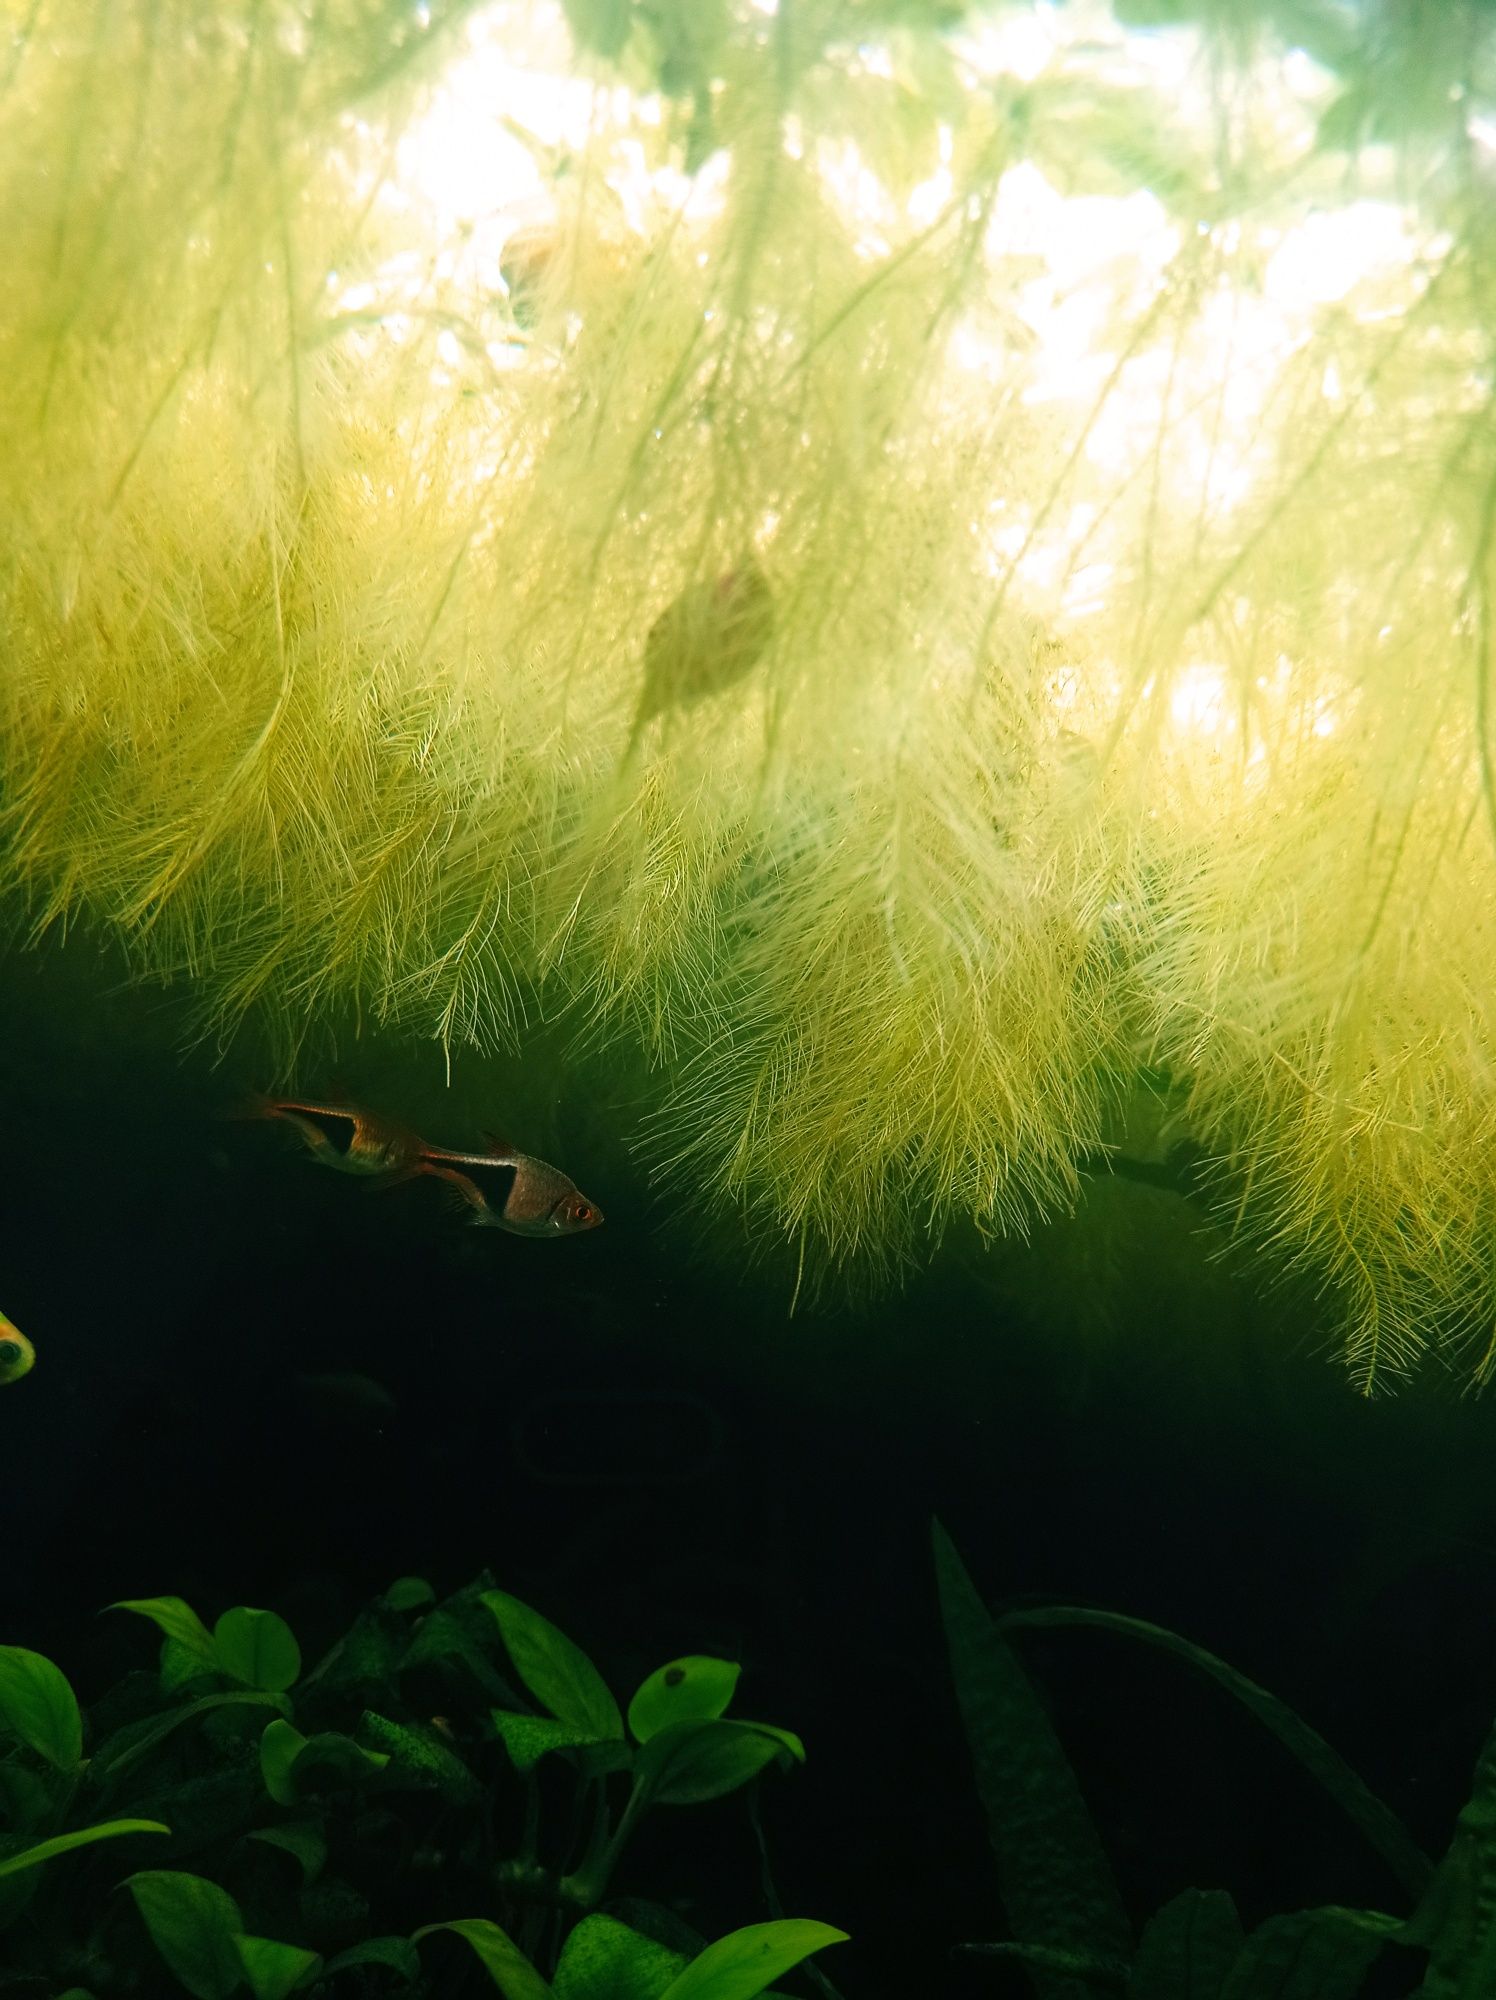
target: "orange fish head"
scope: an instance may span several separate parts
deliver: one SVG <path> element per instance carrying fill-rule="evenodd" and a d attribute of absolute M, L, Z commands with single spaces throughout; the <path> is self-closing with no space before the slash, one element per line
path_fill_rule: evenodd
<path fill-rule="evenodd" d="M 578 1191 L 574 1190 L 559 1201 L 551 1211 L 548 1219 L 551 1230 L 564 1235 L 584 1232 L 600 1226 L 604 1219 L 601 1210 Z"/>

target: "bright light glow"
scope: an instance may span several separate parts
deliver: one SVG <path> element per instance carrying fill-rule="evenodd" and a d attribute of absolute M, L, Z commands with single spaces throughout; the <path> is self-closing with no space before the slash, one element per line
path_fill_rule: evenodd
<path fill-rule="evenodd" d="M 1186 669 L 1175 681 L 1169 702 L 1170 716 L 1176 727 L 1215 742 L 1237 732 L 1239 718 L 1239 704 L 1233 695 L 1227 673 L 1221 666 L 1197 663 Z"/>
<path fill-rule="evenodd" d="M 1420 263 L 1448 249 L 1394 200 L 1359 199 L 1318 211 L 1291 229 L 1248 219 L 1200 227 L 1191 245 L 1177 218 L 1152 191 L 1068 193 L 1040 149 L 1004 174 L 992 204 L 987 244 L 993 276 L 985 313 L 954 323 L 945 336 L 953 392 L 980 409 L 993 390 L 1014 389 L 1035 420 L 1083 428 L 1081 452 L 1103 494 L 1151 463 L 1172 516 L 1225 527 L 1275 474 L 1266 414 L 1327 308 L 1370 317 L 1403 309 L 1418 291 Z M 500 3 L 477 15 L 423 115 L 400 140 L 395 180 L 377 196 L 391 212 L 418 219 L 428 250 L 393 254 L 375 276 L 338 296 L 341 311 L 368 317 L 367 341 L 414 338 L 436 295 L 469 300 L 476 325 L 495 310 L 504 322 L 483 338 L 494 369 L 536 365 L 526 338 L 506 316 L 501 260 L 511 234 L 555 219 L 559 192 L 582 158 L 607 187 L 620 233 L 643 245 L 684 229 L 683 244 L 721 214 L 730 162 L 724 150 L 687 177 L 660 101 L 576 75 L 560 12 Z M 982 91 L 1100 78 L 1148 84 L 1183 132 L 1214 142 L 1219 108 L 1199 37 L 1191 30 L 1125 33 L 1103 11 L 1035 5 L 950 40 L 951 51 Z M 1035 614 L 1057 625 L 1098 616 L 1127 564 L 1127 521 L 1095 502 L 1045 509 L 1032 497 L 1011 499 L 974 527 L 994 579 L 1018 585 Z M 793 115 L 783 122 L 785 151 L 813 166 L 829 199 L 846 213 L 858 256 L 875 265 L 947 215 L 962 195 L 953 129 L 938 131 L 938 166 L 922 182 L 896 193 L 851 138 L 815 139 Z M 1167 697 L 1170 723 L 1181 743 L 1221 747 L 1259 719 L 1291 710 L 1286 673 L 1254 686 L 1249 707 L 1224 665 L 1202 660 L 1176 678 Z M 1288 157 L 1309 151 L 1332 81 L 1300 51 L 1253 77 L 1253 118 Z M 1132 336 L 1194 250 L 1201 279 L 1187 316 L 1163 313 L 1153 339 Z M 472 362 L 472 345 L 445 327 L 435 341 L 433 368 L 447 386 Z M 1300 729 L 1322 738 L 1338 727 L 1333 704 L 1299 707 Z M 898 76 L 888 46 L 866 43 L 856 60 L 870 75 Z M 1320 394 L 1332 406 L 1350 394 L 1333 357 L 1325 363 Z"/>

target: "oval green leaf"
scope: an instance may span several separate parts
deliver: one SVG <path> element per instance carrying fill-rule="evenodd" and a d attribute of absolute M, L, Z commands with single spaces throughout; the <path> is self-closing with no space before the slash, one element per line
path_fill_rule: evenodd
<path fill-rule="evenodd" d="M 299 1796 L 293 1777 L 293 1766 L 307 1740 L 289 1721 L 279 1719 L 268 1724 L 260 1740 L 260 1767 L 267 1791 L 276 1803 L 287 1806 L 295 1804 Z"/>
<path fill-rule="evenodd" d="M 628 1728 L 640 1744 L 674 1722 L 699 1719 L 715 1719 L 723 1715 L 732 1700 L 741 1671 L 739 1664 L 707 1656 L 683 1656 L 660 1667 L 642 1683 L 628 1706 Z"/>
<path fill-rule="evenodd" d="M 791 1733 L 765 1725 L 722 1719 L 705 1719 L 668 1725 L 640 1748 L 635 1760 L 635 1781 L 647 1804 L 692 1804 L 722 1796 L 742 1786 L 773 1761 L 804 1760 L 803 1746 Z"/>
<path fill-rule="evenodd" d="M 289 1627 L 273 1612 L 242 1606 L 225 1611 L 215 1624 L 213 1641 L 219 1665 L 226 1674 L 252 1688 L 280 1692 L 292 1686 L 300 1674 L 301 1658 L 298 1645 Z"/>
<path fill-rule="evenodd" d="M 437 1932 L 451 1932 L 466 1939 L 505 2000 L 555 2000 L 552 1989 L 528 1959 L 498 1925 L 487 1919 L 465 1919 L 425 1926 L 412 1934 L 412 1942 Z"/>
<path fill-rule="evenodd" d="M 103 1840 L 140 1832 L 170 1834 L 170 1827 L 152 1820 L 128 1818 L 109 1821 L 50 1838 L 0 1862 L 0 1879 L 36 1866 L 60 1854 Z"/>
<path fill-rule="evenodd" d="M 573 1642 L 535 1611 L 507 1593 L 487 1590 L 480 1599 L 494 1615 L 513 1665 L 531 1694 L 559 1720 L 603 1738 L 623 1738 L 624 1731 L 621 1711 L 592 1662 Z"/>
<path fill-rule="evenodd" d="M 849 1934 L 813 1920 L 783 1919 L 741 1928 L 714 1942 L 689 1963 L 681 1974 L 666 1988 L 659 2000 L 753 2000 L 774 1980 L 825 1946 L 846 1940 Z"/>
<path fill-rule="evenodd" d="M 432 1587 L 425 1579 L 417 1577 L 402 1577 L 395 1580 L 385 1593 L 382 1602 L 390 1610 L 402 1612 L 423 1609 L 435 1603 L 435 1593 Z"/>
<path fill-rule="evenodd" d="M 320 1825 L 314 1821 L 293 1821 L 285 1824 L 251 1831 L 246 1837 L 278 1849 L 292 1856 L 300 1866 L 303 1882 L 314 1882 L 326 1864 L 328 1852 L 327 1839 Z M 264 1768 L 264 1748 L 262 1740 L 262 1773 Z"/>
<path fill-rule="evenodd" d="M 232 1940 L 246 1979 L 256 2000 L 287 2000 L 290 1994 L 316 1977 L 322 1971 L 323 1961 L 319 1954 L 287 1943 L 237 1932 Z"/>
<path fill-rule="evenodd" d="M 196 2000 L 228 2000 L 245 1977 L 234 1939 L 242 1929 L 241 1915 L 232 1897 L 216 1883 L 186 1872 L 164 1870 L 135 1873 L 126 1882 L 155 1945 L 173 1974 Z"/>
<path fill-rule="evenodd" d="M 46 1657 L 22 1647 L 0 1646 L 0 1727 L 7 1728 L 59 1769 L 69 1770 L 77 1767 L 82 1755 L 82 1721 L 76 1697 L 65 1675 Z"/>
<path fill-rule="evenodd" d="M 361 1785 L 385 1770 L 391 1762 L 389 1754 L 367 1749 L 343 1732 L 320 1732 L 308 1738 L 294 1760 L 291 1781 L 298 1794 L 344 1790 Z"/>
<path fill-rule="evenodd" d="M 554 1983 L 558 2000 L 656 2000 L 687 1963 L 685 1956 L 636 1931 L 611 1916 L 595 1913 L 583 1917 L 567 1936 L 556 1969 Z"/>

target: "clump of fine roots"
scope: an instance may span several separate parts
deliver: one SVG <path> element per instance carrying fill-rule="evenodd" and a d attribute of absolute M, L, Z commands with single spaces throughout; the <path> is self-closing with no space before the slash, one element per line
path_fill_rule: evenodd
<path fill-rule="evenodd" d="M 1468 33 L 1420 41 L 1386 0 L 1359 82 L 1251 34 L 1166 39 L 1177 73 L 1152 81 L 1125 33 L 1058 11 L 1038 74 L 940 6 L 886 20 L 852 0 L 568 12 L 591 50 L 545 5 L 390 7 L 381 0 L 64 0 L 17 18 L 0 84 L 0 208 L 8 222 L 0 343 L 3 856 L 43 924 L 81 908 L 119 931 L 143 974 L 188 977 L 220 1030 L 257 1009 L 288 1052 L 333 1005 L 445 1042 L 504 1043 L 533 1008 L 565 1010 L 598 1045 L 643 1045 L 658 1068 L 654 1155 L 829 1270 L 897 1264 L 958 1216 L 998 1234 L 1068 1204 L 1139 1064 L 1171 1074 L 1242 1224 L 1337 1292 L 1358 1374 L 1373 1384 L 1434 1343 L 1486 1364 L 1496 1340 L 1496 725 L 1489 716 L 1496 465 L 1489 212 L 1469 150 L 1432 124 L 1363 159 L 1336 90 L 1369 100 L 1411 61 L 1483 104 L 1496 74 L 1481 9 L 1452 4 Z M 478 104 L 493 149 L 455 179 L 440 139 Z"/>

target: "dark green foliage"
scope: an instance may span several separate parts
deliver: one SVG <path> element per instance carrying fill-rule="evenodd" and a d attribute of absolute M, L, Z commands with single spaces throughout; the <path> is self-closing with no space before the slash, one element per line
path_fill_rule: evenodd
<path fill-rule="evenodd" d="M 680 1955 L 619 1923 L 588 1935 L 565 1971 L 563 1945 L 605 1891 L 633 1829 L 651 1805 L 711 1800 L 744 1784 L 768 1763 L 803 1761 L 799 1739 L 770 1725 L 723 1720 L 739 1671 L 736 1664 L 696 1657 L 664 1665 L 633 1696 L 634 1735 L 596 1667 L 562 1632 L 485 1577 L 440 1605 L 420 1579 L 402 1579 L 303 1677 L 297 1639 L 275 1613 L 242 1606 L 225 1611 L 211 1631 L 184 1601 L 166 1596 L 121 1604 L 162 1633 L 159 1673 L 130 1675 L 84 1718 L 67 1678 L 41 1654 L 0 1648 L 0 1929 L 6 1932 L 0 1990 L 56 1991 L 82 1971 L 95 1998 L 160 1991 L 164 1976 L 198 2000 L 285 2000 L 292 1992 L 435 1994 L 454 1983 L 425 1961 L 418 1939 L 455 1935 L 507 2000 L 581 2000 L 600 1991 L 598 1964 L 645 2000 L 748 2000 L 787 1967 L 843 1934 L 798 1920 L 753 1927 Z M 542 1755 L 576 1795 L 569 1811 L 556 1812 L 556 1783 L 539 1790 L 533 1767 Z M 535 1714 L 502 1671 L 506 1649 L 517 1680 L 549 1713 Z M 83 1852 L 117 1840 L 129 1843 L 105 1865 Z M 610 1795 L 611 1777 L 628 1779 L 620 1802 Z M 486 1914 L 451 1917 L 452 1902 Z"/>
<path fill-rule="evenodd" d="M 953 1677 L 998 1864 L 1002 1899 L 1015 1935 L 1011 1942 L 966 1946 L 966 1952 L 1023 1963 L 1040 1998 L 1116 1994 L 1127 2000 L 1355 2000 L 1386 1944 L 1427 1952 L 1429 1969 L 1413 2000 L 1488 2000 L 1496 1990 L 1496 1733 L 1487 1741 L 1449 1852 L 1434 1871 L 1397 1818 L 1315 1731 L 1277 1699 L 1206 1650 L 1172 1632 L 1116 1614 L 1073 1607 L 1030 1608 L 996 1619 L 987 1611 L 944 1530 L 934 1524 L 935 1565 Z M 1109 1872 L 1058 1738 L 1005 1634 L 1022 1628 L 1096 1626 L 1169 1651 L 1226 1688 L 1297 1757 L 1388 1864 L 1418 1907 L 1410 1917 L 1329 1906 L 1270 1918 L 1245 1936 L 1229 1895 L 1192 1889 L 1173 1899 L 1147 1924 L 1135 1951 L 1123 1932 Z"/>
<path fill-rule="evenodd" d="M 1088 1626 L 1125 1635 L 1174 1654 L 1217 1682 L 1273 1733 L 1345 1812 L 1365 1838 L 1380 1853 L 1409 1895 L 1416 1899 L 1427 1887 L 1433 1868 L 1401 1822 L 1319 1734 L 1282 1701 L 1203 1648 L 1174 1633 L 1148 1622 L 1084 1607 L 1052 1606 L 1007 1614 L 1000 1622 L 1003 1632 L 1059 1626 Z"/>

